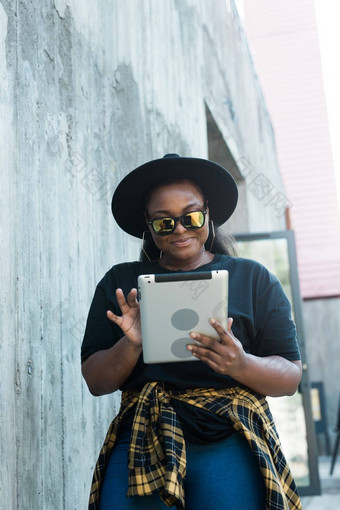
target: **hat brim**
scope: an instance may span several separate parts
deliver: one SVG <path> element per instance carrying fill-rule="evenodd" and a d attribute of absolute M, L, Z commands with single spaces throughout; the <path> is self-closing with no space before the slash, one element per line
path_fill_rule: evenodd
<path fill-rule="evenodd" d="M 210 218 L 217 226 L 225 223 L 235 210 L 238 199 L 238 191 L 236 183 L 231 174 L 221 166 L 211 161 L 197 158 L 177 157 L 166 157 L 148 162 L 132 171 L 120 182 L 113 195 L 111 208 L 114 217 L 119 226 L 130 235 L 141 238 L 147 227 L 144 215 L 146 195 L 152 187 L 170 179 L 188 179 L 200 186 L 208 202 Z"/>

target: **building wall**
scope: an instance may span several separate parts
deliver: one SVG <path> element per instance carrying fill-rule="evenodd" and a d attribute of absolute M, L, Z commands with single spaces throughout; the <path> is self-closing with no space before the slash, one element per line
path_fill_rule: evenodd
<path fill-rule="evenodd" d="M 255 63 L 273 123 L 276 135 L 279 164 L 287 195 L 291 203 L 290 213 L 296 236 L 301 292 L 303 298 L 320 298 L 340 295 L 340 213 L 337 195 L 323 79 L 314 0 L 288 0 L 284 2 L 280 0 L 260 0 L 256 2 L 245 0 L 244 5 L 246 31 L 249 38 Z"/>
<path fill-rule="evenodd" d="M 303 305 L 307 356 L 310 381 L 324 381 L 325 388 L 327 420 L 330 434 L 335 424 L 339 392 L 338 380 L 339 368 L 338 346 L 340 334 L 338 298 L 330 298 L 340 295 L 340 211 L 337 197 L 322 72 L 314 0 L 285 1 L 273 0 L 259 0 L 255 2 L 244 0 L 245 26 L 255 64 L 273 123 L 276 138 L 279 164 L 287 195 L 291 203 L 290 214 L 296 240 L 301 293 L 304 300 Z"/>
<path fill-rule="evenodd" d="M 323 382 L 326 399 L 326 416 L 323 417 L 327 423 L 328 432 L 333 446 L 335 438 L 335 430 L 338 420 L 339 401 L 340 393 L 339 381 L 340 365 L 340 343 L 339 339 L 340 325 L 340 298 L 329 298 L 327 299 L 306 300 L 303 305 L 303 311 L 306 337 L 310 343 L 310 347 L 308 350 L 308 365 L 310 374 L 311 382 Z"/>
<path fill-rule="evenodd" d="M 113 190 L 121 178 L 137 165 L 168 152 L 204 157 L 213 149 L 207 134 L 207 107 L 212 114 L 234 174 L 242 188 L 240 204 L 229 230 L 277 230 L 283 227 L 284 219 L 275 194 L 283 192 L 277 164 L 272 128 L 233 4 L 220 0 L 166 0 L 87 2 L 68 0 L 15 2 L 0 0 L 0 143 L 1 187 L 0 200 L 2 243 L 0 268 L 1 296 L 0 346 L 1 500 L 11 509 L 85 509 L 95 460 L 109 423 L 119 408 L 119 394 L 97 398 L 90 395 L 80 373 L 80 348 L 87 315 L 96 284 L 114 263 L 138 258 L 139 242 L 121 233 L 111 217 L 110 202 Z M 258 182 L 265 177 L 272 186 L 266 195 Z"/>

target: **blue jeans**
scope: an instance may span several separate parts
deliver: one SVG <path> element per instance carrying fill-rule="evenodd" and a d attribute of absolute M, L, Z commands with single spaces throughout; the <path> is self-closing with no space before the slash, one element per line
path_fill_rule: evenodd
<path fill-rule="evenodd" d="M 204 445 L 186 442 L 187 458 L 187 473 L 185 483 L 186 510 L 206 510 L 210 508 L 214 510 L 265 510 L 265 492 L 264 481 L 259 469 L 258 463 L 245 438 L 237 432 L 224 440 Z M 100 510 L 164 510 L 168 508 L 160 499 L 157 493 L 146 497 L 135 496 L 127 498 L 128 480 L 127 455 L 129 444 L 129 434 L 124 433 L 119 438 L 110 457 L 104 479 L 101 495 Z"/>

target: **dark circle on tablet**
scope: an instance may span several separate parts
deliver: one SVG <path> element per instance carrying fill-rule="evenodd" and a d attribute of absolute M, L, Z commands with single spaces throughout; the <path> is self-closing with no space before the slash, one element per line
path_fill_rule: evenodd
<path fill-rule="evenodd" d="M 192 356 L 191 352 L 186 349 L 187 345 L 192 342 L 190 338 L 186 337 L 184 338 L 180 338 L 173 342 L 171 349 L 172 354 L 178 358 L 182 359 L 186 359 L 191 357 Z"/>
<path fill-rule="evenodd" d="M 194 310 L 190 309 L 180 309 L 173 314 L 171 318 L 171 322 L 174 327 L 179 330 L 190 330 L 198 324 L 199 320 L 199 316 Z"/>

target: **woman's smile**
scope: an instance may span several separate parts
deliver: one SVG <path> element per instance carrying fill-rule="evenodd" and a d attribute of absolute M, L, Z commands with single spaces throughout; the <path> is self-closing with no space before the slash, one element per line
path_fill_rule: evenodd
<path fill-rule="evenodd" d="M 175 245 L 175 246 L 179 248 L 188 246 L 189 245 L 190 245 L 193 239 L 192 237 L 188 237 L 184 238 L 185 237 L 177 239 L 176 239 L 171 243 Z"/>
<path fill-rule="evenodd" d="M 160 264 L 164 267 L 171 269 L 189 270 L 197 267 L 203 262 L 211 261 L 215 255 L 205 253 L 205 244 L 209 235 L 209 210 L 206 206 L 205 198 L 199 188 L 194 183 L 184 180 L 179 182 L 164 184 L 155 189 L 151 195 L 146 207 L 147 217 L 151 219 L 161 217 L 176 218 L 175 228 L 167 235 L 157 235 L 149 225 L 149 228 L 154 241 L 157 247 L 163 254 Z M 179 218 L 182 216 L 194 211 L 203 211 L 207 208 L 206 215 L 206 219 L 201 227 L 191 229 L 186 227 Z"/>

